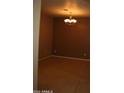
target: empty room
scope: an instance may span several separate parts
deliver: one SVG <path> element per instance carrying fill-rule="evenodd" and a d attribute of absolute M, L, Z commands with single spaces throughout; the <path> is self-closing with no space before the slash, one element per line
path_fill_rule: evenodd
<path fill-rule="evenodd" d="M 88 0 L 41 0 L 41 6 L 40 19 L 39 17 L 40 23 L 39 27 L 38 48 L 38 61 L 37 86 L 37 90 L 41 91 L 46 90 L 47 92 L 42 92 L 45 93 L 49 92 L 50 93 L 90 93 L 90 9 L 89 11 L 90 1 Z"/>

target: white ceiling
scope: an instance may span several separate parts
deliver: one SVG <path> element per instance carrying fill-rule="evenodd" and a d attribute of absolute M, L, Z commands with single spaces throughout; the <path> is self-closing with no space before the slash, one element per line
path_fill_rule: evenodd
<path fill-rule="evenodd" d="M 42 9 L 48 14 L 52 16 L 66 16 L 70 15 L 70 12 L 72 12 L 72 15 L 77 17 L 84 16 L 89 16 L 89 0 L 42 0 Z"/>

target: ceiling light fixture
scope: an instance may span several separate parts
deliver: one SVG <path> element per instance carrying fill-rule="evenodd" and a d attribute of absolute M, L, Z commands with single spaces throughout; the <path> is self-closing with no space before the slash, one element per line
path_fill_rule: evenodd
<path fill-rule="evenodd" d="M 74 24 L 78 21 L 75 19 L 71 17 L 73 16 L 69 16 L 69 18 L 64 20 L 65 23 L 70 24 Z"/>
<path fill-rule="evenodd" d="M 69 19 L 65 19 L 64 22 L 67 23 L 72 24 L 77 22 L 77 20 L 72 18 L 72 16 L 70 16 Z"/>

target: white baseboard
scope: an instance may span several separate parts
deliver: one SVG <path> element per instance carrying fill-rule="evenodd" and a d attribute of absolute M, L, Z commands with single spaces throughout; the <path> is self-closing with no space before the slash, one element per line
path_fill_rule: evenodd
<path fill-rule="evenodd" d="M 51 55 L 51 57 L 63 58 L 67 59 L 76 60 L 81 60 L 90 61 L 90 59 L 84 59 L 72 57 L 67 57 L 63 56 Z"/>
<path fill-rule="evenodd" d="M 39 59 L 39 61 L 42 61 L 47 59 L 53 56 L 51 55 L 44 57 Z"/>

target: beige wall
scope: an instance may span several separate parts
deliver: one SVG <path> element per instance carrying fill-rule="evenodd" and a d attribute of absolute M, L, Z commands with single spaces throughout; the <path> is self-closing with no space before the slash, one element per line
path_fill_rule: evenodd
<path fill-rule="evenodd" d="M 53 19 L 42 11 L 41 18 L 40 34 L 39 43 L 39 59 L 43 59 L 42 58 L 50 55 L 53 54 L 60 56 L 72 57 L 83 58 L 90 59 L 90 19 L 89 17 L 81 18 L 75 18 L 79 21 L 74 25 L 72 25 L 70 26 L 64 23 L 64 21 L 62 21 L 66 18 L 61 17 L 53 18 Z M 56 54 L 55 52 L 56 50 Z"/>
<path fill-rule="evenodd" d="M 33 89 L 36 90 L 37 88 L 37 78 L 38 64 L 38 50 L 39 36 L 40 21 L 40 17 L 41 5 L 41 0 L 33 0 Z"/>
<path fill-rule="evenodd" d="M 54 37 L 53 41 L 54 39 L 53 48 L 53 53 L 56 55 L 70 57 L 84 58 L 89 59 L 90 57 L 90 19 L 89 17 L 81 18 L 77 18 L 77 22 L 78 21 L 75 25 L 71 25 L 71 26 L 64 23 L 64 19 L 66 18 L 61 18 L 62 17 L 58 18 L 54 18 L 54 27 L 53 25 L 54 31 Z M 56 53 L 54 52 L 56 49 Z"/>
<path fill-rule="evenodd" d="M 39 45 L 39 59 L 43 59 L 41 58 L 51 55 L 52 51 L 52 47 L 53 33 L 53 27 L 52 18 L 45 13 L 44 12 L 42 9 L 41 18 L 40 32 Z"/>

